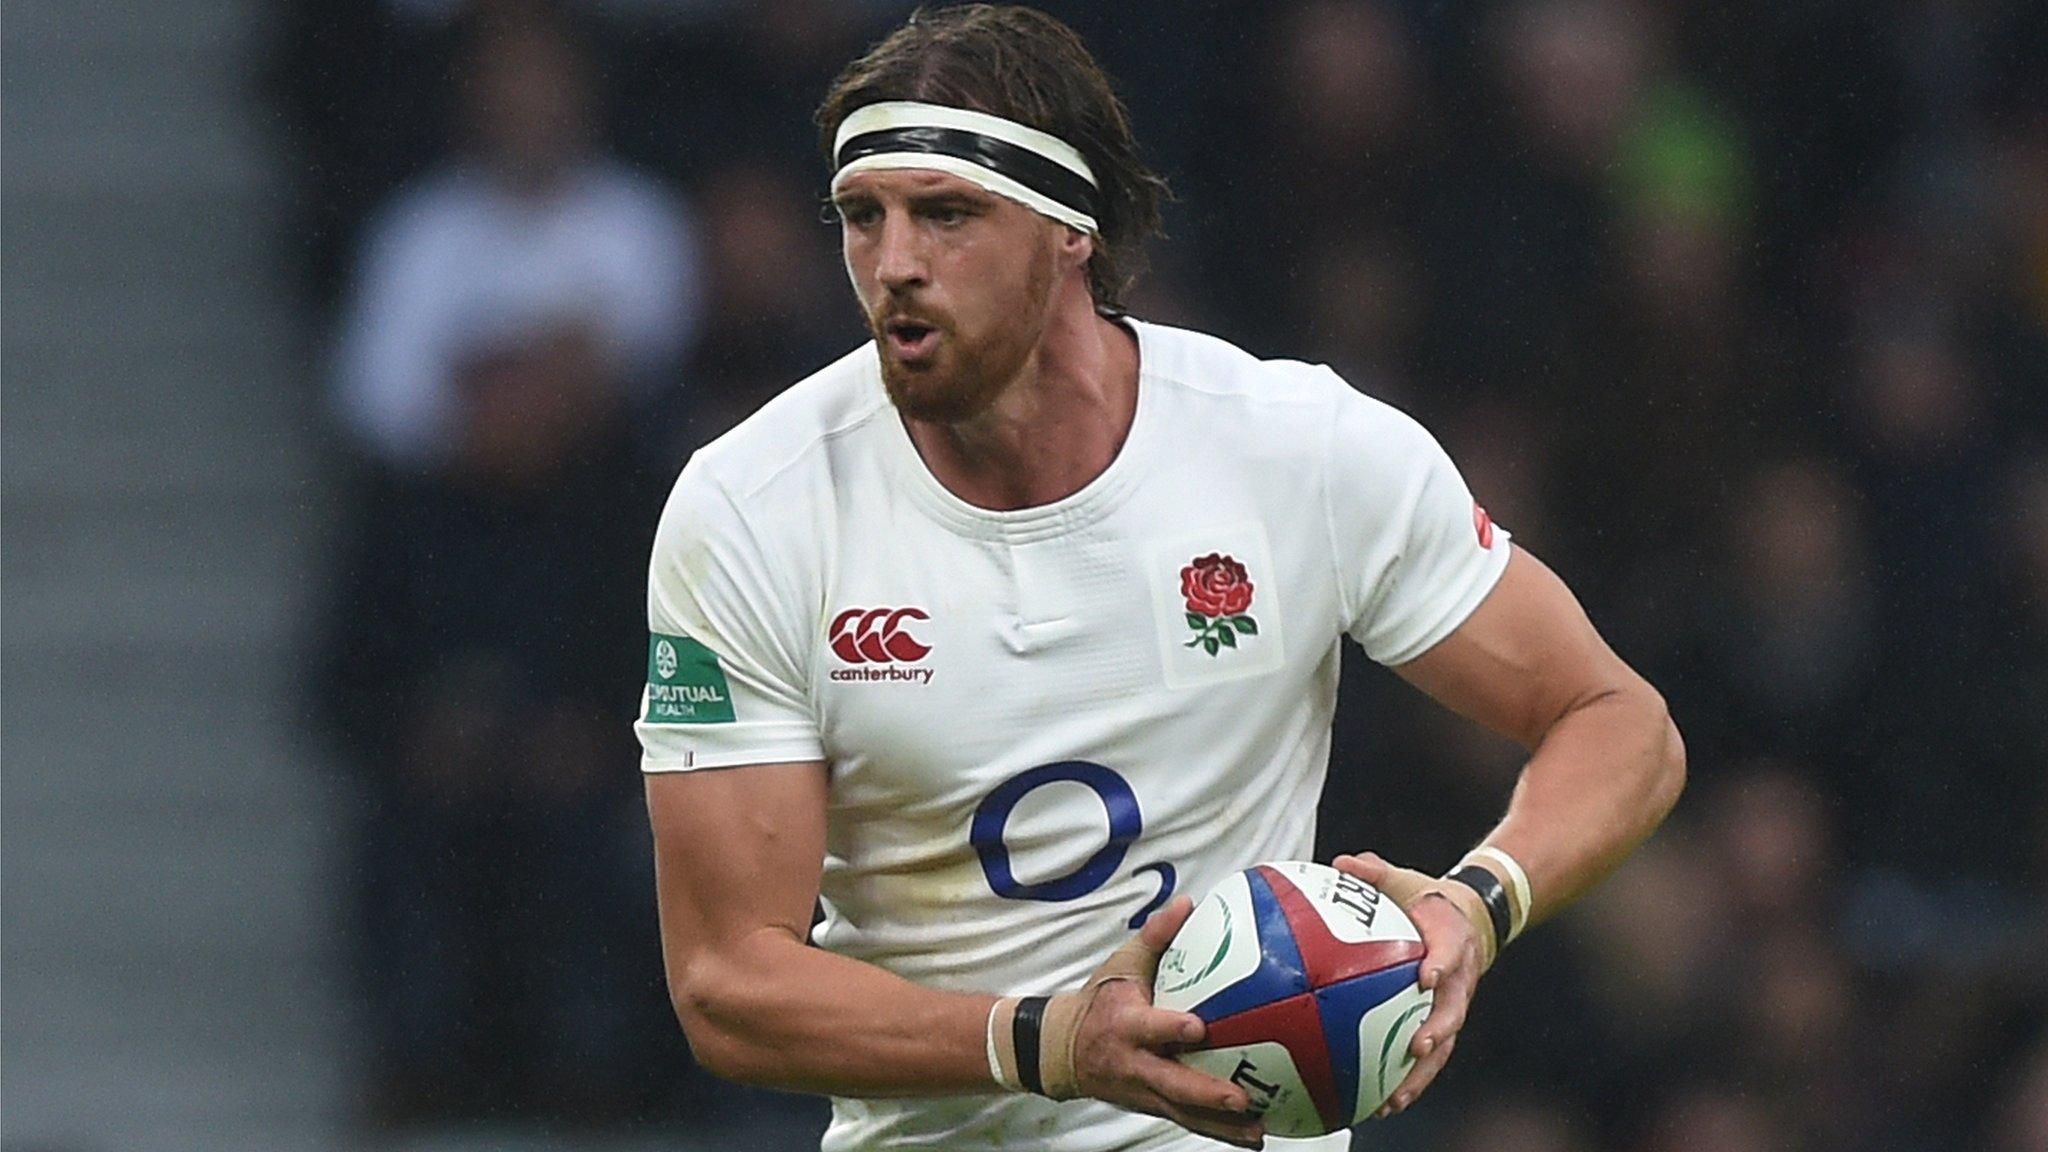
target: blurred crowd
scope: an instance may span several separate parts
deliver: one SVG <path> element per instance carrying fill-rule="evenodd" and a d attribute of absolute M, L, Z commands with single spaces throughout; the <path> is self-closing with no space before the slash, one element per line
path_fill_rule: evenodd
<path fill-rule="evenodd" d="M 1689 743 L 1693 784 L 1667 829 L 1592 899 L 1517 945 L 1486 983 L 1456 1061 L 1422 1108 L 1364 1131 L 1360 1147 L 1545 1152 L 1824 1152 L 2048 1148 L 2048 166 L 2048 7 L 2017 1 L 1316 0 L 1293 3 L 1044 3 L 1078 28 L 1122 86 L 1142 142 L 1179 193 L 1133 311 L 1222 334 L 1259 354 L 1321 361 L 1435 429 L 1495 517 L 1570 581 L 1614 646 L 1665 691 Z M 693 1069 L 662 990 L 631 713 L 640 678 L 644 560 L 661 499 L 688 453 L 863 337 L 819 203 L 827 178 L 809 114 L 833 73 L 908 11 L 896 0 L 303 0 L 276 8 L 262 86 L 296 192 L 289 251 L 324 357 L 336 465 L 351 498 L 308 699 L 349 771 L 355 825 L 345 881 L 365 1042 L 363 1120 L 374 1128 L 521 1116 L 555 1124 L 694 1125 L 739 1148 L 807 1138 L 817 1104 L 728 1089 Z M 1322 844 L 1442 869 L 1499 814 L 1517 751 L 1452 718 L 1350 652 Z"/>

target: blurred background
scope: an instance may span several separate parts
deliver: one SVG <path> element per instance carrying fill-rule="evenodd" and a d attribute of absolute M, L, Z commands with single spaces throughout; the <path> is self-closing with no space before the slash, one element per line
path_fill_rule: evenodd
<path fill-rule="evenodd" d="M 731 1088 L 694 1071 L 662 992 L 634 738 L 645 556 L 662 496 L 688 453 L 863 336 L 819 204 L 827 179 L 808 116 L 832 74 L 908 11 L 895 0 L 162 0 L 142 6 L 19 0 L 4 17 L 4 451 L 0 1145 L 10 1152 L 136 1149 L 815 1148 L 821 1102 Z M 1452 1068 L 1416 1112 L 1362 1129 L 1359 1148 L 1461 1152 L 2043 1152 L 2048 1135 L 2048 6 L 2016 0 L 1119 2 L 1056 3 L 1119 80 L 1151 158 L 1180 193 L 1133 311 L 1219 333 L 1260 354 L 1322 361 L 1435 429 L 1495 517 L 1568 579 L 1614 645 L 1667 693 L 1691 749 L 1692 787 L 1667 829 L 1595 897 L 1519 944 L 1487 981 Z M 1358 658 L 1348 666 L 1323 842 L 1440 870 L 1498 814 L 1518 759 Z"/>

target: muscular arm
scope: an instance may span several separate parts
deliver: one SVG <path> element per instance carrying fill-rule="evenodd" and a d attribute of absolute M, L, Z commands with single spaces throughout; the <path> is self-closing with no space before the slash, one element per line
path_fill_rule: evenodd
<path fill-rule="evenodd" d="M 1524 865 L 1534 894 L 1532 924 L 1569 903 L 1617 867 L 1663 820 L 1684 786 L 1684 747 L 1660 695 L 1605 644 L 1566 585 L 1542 563 L 1517 547 L 1494 591 L 1454 633 L 1421 656 L 1395 669 L 1406 680 L 1445 705 L 1532 750 L 1503 819 L 1486 840 Z"/>
<path fill-rule="evenodd" d="M 648 775 L 645 786 L 654 834 L 663 950 L 672 1002 L 699 1062 L 721 1077 L 797 1091 L 850 1096 L 926 1095 L 994 1091 L 985 1051 L 986 1020 L 996 997 L 942 992 L 918 986 L 881 969 L 809 946 L 806 941 L 824 852 L 826 785 L 821 763 L 794 763 Z"/>
<path fill-rule="evenodd" d="M 820 1094 L 873 1097 L 996 1091 L 987 1056 L 988 1019 L 996 996 L 936 991 L 806 944 L 825 841 L 826 778 L 823 765 L 811 761 L 647 776 L 646 788 L 654 833 L 663 949 L 673 1005 L 701 1065 L 728 1079 Z M 1150 1006 L 1150 968 L 1193 908 L 1184 897 L 1153 916 L 1139 936 L 1105 963 L 1105 970 L 1142 953 L 1143 973 L 1101 985 L 1097 999 L 1075 993 L 1072 1073 L 1077 1091 L 1128 1109 L 1163 1116 L 1191 1130 L 1244 1147 L 1260 1147 L 1261 1134 L 1244 1089 L 1172 1062 L 1162 1054 L 1201 1035 L 1199 1018 Z"/>
<path fill-rule="evenodd" d="M 1527 872 L 1533 903 L 1530 924 L 1558 910 L 1610 872 L 1663 821 L 1684 783 L 1684 750 L 1661 697 L 1605 645 L 1565 585 L 1542 563 L 1515 548 L 1498 583 L 1476 610 L 1449 637 L 1395 671 L 1445 705 L 1532 750 L 1505 814 L 1486 842 L 1513 857 Z M 1416 1062 L 1379 1113 L 1400 1113 L 1428 1088 L 1451 1055 L 1480 975 L 1499 947 L 1481 900 L 1471 888 L 1398 867 L 1369 853 L 1336 858 L 1334 865 L 1384 889 L 1410 913 L 1428 947 L 1419 981 L 1434 992 L 1433 1008 L 1410 1042 Z M 1507 882 L 1506 870 L 1484 856 L 1471 859 Z"/>

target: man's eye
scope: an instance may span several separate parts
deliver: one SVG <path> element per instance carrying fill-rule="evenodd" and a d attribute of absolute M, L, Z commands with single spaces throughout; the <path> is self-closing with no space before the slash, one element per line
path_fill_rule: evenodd
<path fill-rule="evenodd" d="M 855 227 L 866 227 L 874 223 L 879 217 L 879 211 L 871 205 L 840 205 L 837 209 L 840 220 L 845 224 Z"/>
<path fill-rule="evenodd" d="M 953 226 L 965 222 L 972 214 L 964 208 L 957 206 L 941 206 L 927 210 L 926 217 L 943 226 Z"/>

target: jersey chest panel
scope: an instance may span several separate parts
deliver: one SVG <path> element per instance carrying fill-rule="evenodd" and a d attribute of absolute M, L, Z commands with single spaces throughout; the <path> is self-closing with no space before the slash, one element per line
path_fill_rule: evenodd
<path fill-rule="evenodd" d="M 833 772 L 833 856 L 854 861 L 897 902 L 950 875 L 944 894 L 955 912 L 969 894 L 993 899 L 986 852 L 977 860 L 976 821 L 993 821 L 1017 885 L 1078 874 L 1123 832 L 1140 827 L 1146 839 L 1209 822 L 1244 802 L 1248 771 L 1271 760 L 1275 721 L 1307 694 L 1334 641 L 1335 606 L 1325 537 L 1315 522 L 1298 524 L 1245 489 L 1212 489 L 1200 504 L 1144 494 L 1097 523 L 1027 540 L 980 539 L 896 517 L 886 541 L 871 532 L 844 531 L 823 617 L 826 630 L 813 673 L 820 728 Z"/>

